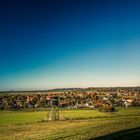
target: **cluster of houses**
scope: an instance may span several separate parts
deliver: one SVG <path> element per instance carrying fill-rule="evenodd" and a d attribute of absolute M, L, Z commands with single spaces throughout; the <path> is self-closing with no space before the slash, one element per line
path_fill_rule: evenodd
<path fill-rule="evenodd" d="M 45 108 L 53 106 L 51 100 L 53 99 L 57 99 L 57 106 L 61 108 L 75 109 L 80 108 L 89 108 L 91 109 L 103 107 L 105 108 L 118 107 L 124 106 L 122 107 L 128 107 L 133 106 L 131 107 L 140 106 L 140 91 L 138 90 L 133 91 L 132 89 L 124 89 L 106 90 L 101 89 L 103 90 L 96 90 L 78 91 L 58 92 L 39 93 L 33 94 L 35 93 L 18 93 L 4 94 L 0 95 L 0 109 L 13 109 L 30 108 L 34 108 L 45 107 Z"/>

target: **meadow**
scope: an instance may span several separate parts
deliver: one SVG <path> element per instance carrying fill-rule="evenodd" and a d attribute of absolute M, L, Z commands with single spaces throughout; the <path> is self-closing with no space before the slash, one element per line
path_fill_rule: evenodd
<path fill-rule="evenodd" d="M 140 108 L 133 108 L 129 107 L 131 108 L 117 108 L 117 111 L 112 113 L 100 112 L 97 110 L 60 110 L 60 121 L 53 121 L 55 122 L 47 121 L 43 121 L 47 119 L 48 112 L 47 110 L 29 111 L 31 110 L 17 111 L 0 111 L 0 139 L 3 140 L 17 140 L 21 139 L 26 140 L 34 139 L 36 140 L 51 139 L 49 140 L 58 139 L 70 139 L 74 140 L 85 139 L 100 139 L 104 138 L 104 136 L 113 138 L 114 139 L 118 137 L 122 138 L 124 135 L 128 137 L 130 133 L 132 135 L 131 131 L 135 131 L 135 137 L 139 136 L 137 135 L 140 131 Z M 128 129 L 129 133 L 126 133 Z"/>

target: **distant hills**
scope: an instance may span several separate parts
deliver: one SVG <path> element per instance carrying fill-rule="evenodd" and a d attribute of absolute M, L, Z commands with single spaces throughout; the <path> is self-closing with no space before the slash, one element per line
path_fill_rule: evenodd
<path fill-rule="evenodd" d="M 4 91 L 0 91 L 0 93 L 5 93 L 20 92 L 24 92 L 22 93 L 27 92 L 63 92 L 78 91 L 85 91 L 100 90 L 110 90 L 125 89 L 132 89 L 130 90 L 134 89 L 140 91 L 140 86 L 135 86 L 137 87 L 95 87 L 81 88 L 60 88 L 45 90 L 14 90 Z"/>

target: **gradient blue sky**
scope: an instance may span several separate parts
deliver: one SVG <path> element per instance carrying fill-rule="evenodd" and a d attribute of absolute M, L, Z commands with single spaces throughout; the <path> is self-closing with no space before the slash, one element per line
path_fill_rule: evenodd
<path fill-rule="evenodd" d="M 68 87 L 72 87 L 121 86 L 140 86 L 140 0 L 11 0 L 1 0 L 0 3 L 0 90 L 17 90 L 40 89 L 46 89 Z"/>

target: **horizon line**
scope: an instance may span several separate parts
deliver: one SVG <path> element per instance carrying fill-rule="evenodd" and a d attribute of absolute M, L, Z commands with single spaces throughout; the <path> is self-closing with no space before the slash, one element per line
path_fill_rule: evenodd
<path fill-rule="evenodd" d="M 21 89 L 23 90 L 19 89 L 15 90 L 16 89 L 11 90 L 13 89 L 9 90 L 0 90 L 0 92 L 32 92 L 36 91 L 34 92 L 45 91 L 57 90 L 68 89 L 81 89 L 96 88 L 139 88 L 140 86 L 140 85 L 136 85 L 138 86 L 97 86 L 93 87 L 95 86 L 91 87 L 71 87 L 57 88 L 43 89 L 24 89 L 26 90 Z"/>

